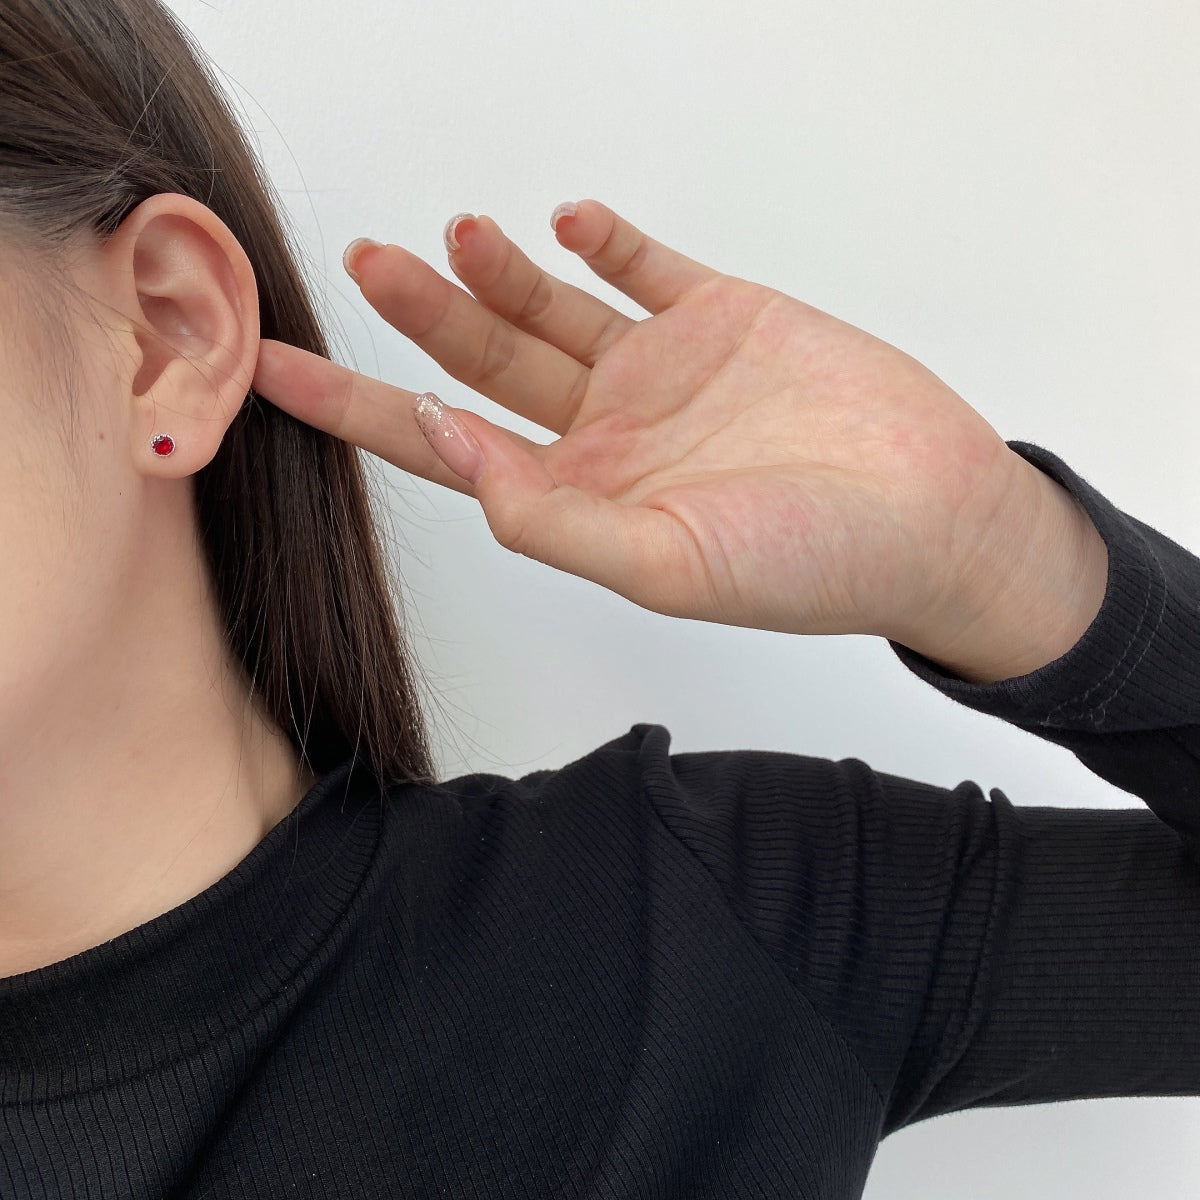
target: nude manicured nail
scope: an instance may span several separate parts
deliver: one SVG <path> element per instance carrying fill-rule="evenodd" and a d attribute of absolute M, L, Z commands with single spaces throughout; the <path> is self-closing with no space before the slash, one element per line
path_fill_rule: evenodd
<path fill-rule="evenodd" d="M 556 232 L 557 222 L 564 217 L 573 217 L 577 215 L 577 204 L 572 202 L 565 202 L 560 204 L 556 207 L 551 215 L 550 221 L 552 229 Z"/>
<path fill-rule="evenodd" d="M 444 240 L 447 252 L 452 253 L 460 249 L 456 236 L 456 231 L 459 224 L 465 220 L 476 221 L 475 215 L 470 213 L 460 213 L 450 218 L 444 229 Z"/>
<path fill-rule="evenodd" d="M 454 473 L 472 484 L 476 483 L 486 467 L 486 460 L 476 440 L 451 413 L 436 394 L 427 392 L 414 397 L 413 411 L 416 422 L 427 441 L 444 464 Z"/>
<path fill-rule="evenodd" d="M 361 285 L 361 281 L 358 273 L 355 268 L 357 259 L 361 252 L 368 247 L 380 248 L 383 244 L 370 238 L 363 237 L 354 240 L 345 249 L 343 259 L 345 270 L 355 281 Z"/>

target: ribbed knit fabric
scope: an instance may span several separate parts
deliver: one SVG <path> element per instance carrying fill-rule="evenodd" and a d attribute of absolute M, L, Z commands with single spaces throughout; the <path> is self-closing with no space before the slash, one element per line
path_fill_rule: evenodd
<path fill-rule="evenodd" d="M 914 1122 L 963 1108 L 1110 1096 L 1200 1094 L 1200 559 L 1107 501 L 1055 456 L 1029 443 L 1008 444 L 1079 498 L 1110 548 L 1109 588 L 1096 621 L 1064 657 L 1021 679 L 972 686 L 893 642 L 902 664 L 949 698 L 1059 744 L 1149 808 L 1062 809 L 964 781 L 951 790 L 878 772 L 863 762 L 740 749 L 671 754 L 667 728 L 643 722 L 570 764 L 517 779 L 478 773 L 432 786 L 393 785 L 381 806 L 369 773 L 353 760 L 323 778 L 233 871 L 198 896 L 138 928 L 62 962 L 0 981 L 0 1194 L 7 1200 L 531 1198 L 840 1200 L 859 1196 L 881 1137 Z"/>

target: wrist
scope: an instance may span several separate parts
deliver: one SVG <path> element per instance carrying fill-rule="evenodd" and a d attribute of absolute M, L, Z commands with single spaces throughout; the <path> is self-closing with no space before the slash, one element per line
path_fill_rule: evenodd
<path fill-rule="evenodd" d="M 973 683 L 984 685 L 1029 674 L 1062 657 L 1076 645 L 1100 611 L 1107 588 L 1109 551 L 1088 513 L 1062 485 L 1015 453 L 1019 464 L 1011 502 L 999 512 L 968 579 L 959 580 L 941 619 L 928 623 L 910 639 L 896 638 L 947 672 Z"/>

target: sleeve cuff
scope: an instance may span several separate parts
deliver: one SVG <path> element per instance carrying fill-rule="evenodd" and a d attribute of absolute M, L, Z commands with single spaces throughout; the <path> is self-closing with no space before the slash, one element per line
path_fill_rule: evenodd
<path fill-rule="evenodd" d="M 1010 441 L 1006 445 L 1066 488 L 1089 514 L 1109 551 L 1109 575 L 1101 610 L 1077 643 L 1062 656 L 1029 674 L 980 686 L 947 673 L 924 656 L 888 638 L 889 643 L 904 666 L 951 699 L 977 710 L 1023 725 L 1101 732 L 1152 729 L 1200 722 L 1200 559 L 1160 532 L 1121 511 L 1050 451 L 1029 443 Z"/>

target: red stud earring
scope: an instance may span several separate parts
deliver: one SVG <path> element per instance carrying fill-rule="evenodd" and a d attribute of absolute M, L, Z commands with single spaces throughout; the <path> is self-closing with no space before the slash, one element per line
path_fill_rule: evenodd
<path fill-rule="evenodd" d="M 167 456 L 174 452 L 175 445 L 174 441 L 168 434 L 158 434 L 152 439 L 151 446 L 154 453 L 160 456 Z"/>

